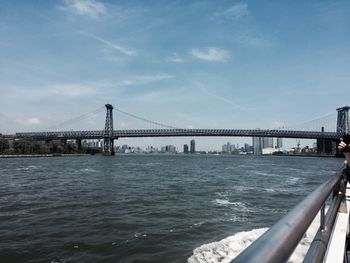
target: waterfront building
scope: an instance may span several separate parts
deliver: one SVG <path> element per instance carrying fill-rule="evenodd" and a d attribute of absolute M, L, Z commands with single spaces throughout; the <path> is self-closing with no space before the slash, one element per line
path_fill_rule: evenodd
<path fill-rule="evenodd" d="M 235 152 L 240 148 L 236 147 L 235 143 L 234 145 L 233 143 L 230 147 L 229 151 L 231 152 L 229 153 Z M 238 144 L 237 145 L 238 147 Z"/>
<path fill-rule="evenodd" d="M 253 137 L 252 140 L 253 147 L 253 151 L 254 155 L 261 155 L 262 153 L 263 145 L 263 141 L 261 137 Z"/>
<path fill-rule="evenodd" d="M 237 149 L 235 144 L 230 144 L 232 143 L 228 142 L 222 146 L 222 153 L 231 153 L 236 152 L 238 148 Z M 238 147 L 238 144 L 237 145 Z"/>
<path fill-rule="evenodd" d="M 157 149 L 152 146 L 147 146 L 146 151 L 148 153 L 153 153 L 157 152 Z"/>
<path fill-rule="evenodd" d="M 265 137 L 262 139 L 263 143 L 262 148 L 273 148 L 274 144 L 273 146 L 273 138 L 271 137 Z"/>
<path fill-rule="evenodd" d="M 184 144 L 183 151 L 186 155 L 187 154 L 189 153 L 189 148 L 187 144 Z"/>
<path fill-rule="evenodd" d="M 266 147 L 268 148 L 263 148 L 262 150 L 262 154 L 265 155 L 271 155 L 275 153 L 276 152 L 278 152 L 278 149 L 271 147 Z"/>
<path fill-rule="evenodd" d="M 282 138 L 277 138 L 276 147 L 277 148 L 282 148 L 283 146 Z"/>
<path fill-rule="evenodd" d="M 244 146 L 244 152 L 250 152 L 251 150 L 251 146 L 247 143 L 245 143 Z"/>
<path fill-rule="evenodd" d="M 227 150 L 227 153 L 230 153 L 231 152 L 231 148 L 232 146 L 230 142 L 227 142 L 226 146 Z"/>
<path fill-rule="evenodd" d="M 227 148 L 227 144 L 223 144 L 225 145 L 222 145 L 222 153 L 228 153 L 229 151 L 228 146 Z"/>
<path fill-rule="evenodd" d="M 162 146 L 161 148 L 161 152 L 164 153 L 176 153 L 176 147 L 173 145 L 165 145 L 167 146 Z"/>
<path fill-rule="evenodd" d="M 190 142 L 190 151 L 191 153 L 195 153 L 195 141 L 193 138 Z"/>

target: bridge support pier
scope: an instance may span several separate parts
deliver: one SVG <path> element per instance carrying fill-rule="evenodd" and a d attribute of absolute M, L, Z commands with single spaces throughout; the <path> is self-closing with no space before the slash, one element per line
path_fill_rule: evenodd
<path fill-rule="evenodd" d="M 106 104 L 105 106 L 107 111 L 106 113 L 106 117 L 104 135 L 103 154 L 104 155 L 110 156 L 115 155 L 114 148 L 113 120 L 113 106 L 110 104 Z"/>
<path fill-rule="evenodd" d="M 317 153 L 323 155 L 335 155 L 336 153 L 336 147 L 337 145 L 336 141 L 335 141 L 331 139 L 317 139 Z M 324 127 L 321 127 L 321 132 L 324 133 Z"/>
<path fill-rule="evenodd" d="M 317 139 L 317 153 L 323 155 L 333 155 L 336 153 L 337 145 L 336 141 L 329 139 Z"/>
<path fill-rule="evenodd" d="M 82 150 L 82 144 L 81 139 L 76 139 L 76 143 L 78 151 Z"/>

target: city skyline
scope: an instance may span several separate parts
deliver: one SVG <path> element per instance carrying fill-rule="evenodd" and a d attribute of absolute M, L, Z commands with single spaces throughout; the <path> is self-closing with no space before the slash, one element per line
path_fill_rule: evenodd
<path fill-rule="evenodd" d="M 348 74 L 350 66 L 349 1 L 320 2 L 316 1 L 282 3 L 278 0 L 262 4 L 258 1 L 222 1 L 218 3 L 198 1 L 155 2 L 143 1 L 125 3 L 101 0 L 11 1 L 0 0 L 0 56 L 1 97 L 0 110 L 0 133 L 10 133 L 24 131 L 40 131 L 109 103 L 120 109 L 179 128 L 257 128 L 268 129 L 298 124 L 333 113 L 331 127 L 335 126 L 337 108 L 348 104 L 347 93 L 350 82 Z M 104 112 L 90 114 L 91 118 L 64 128 L 68 130 L 101 130 L 104 126 Z M 138 145 L 162 145 L 169 140 L 178 147 L 188 140 L 181 138 L 145 138 L 132 140 Z M 229 138 L 195 138 L 199 149 L 212 149 L 227 142 Z M 135 123 L 118 112 L 115 121 L 115 129 L 143 128 L 145 124 Z M 238 143 L 250 142 L 252 138 L 237 138 Z M 286 144 L 295 145 L 297 140 L 291 140 Z M 313 145 L 308 140 L 305 144 Z"/>

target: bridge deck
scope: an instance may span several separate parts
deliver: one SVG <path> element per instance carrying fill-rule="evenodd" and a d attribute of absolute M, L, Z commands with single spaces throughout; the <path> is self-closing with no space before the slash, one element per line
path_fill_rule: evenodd
<path fill-rule="evenodd" d="M 193 136 L 218 136 L 241 137 L 270 137 L 293 138 L 316 139 L 337 139 L 342 136 L 335 132 L 298 131 L 278 130 L 242 129 L 160 129 L 156 130 L 113 130 L 113 139 L 132 137 L 170 137 Z M 30 132 L 16 133 L 15 138 L 31 138 L 37 140 L 81 139 L 102 139 L 108 137 L 103 129 L 99 131 L 63 131 L 41 132 Z"/>

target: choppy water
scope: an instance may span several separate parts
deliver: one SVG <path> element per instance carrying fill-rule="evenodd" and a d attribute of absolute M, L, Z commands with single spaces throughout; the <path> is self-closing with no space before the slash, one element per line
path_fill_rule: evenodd
<path fill-rule="evenodd" d="M 252 241 L 321 183 L 333 174 L 341 166 L 341 160 L 330 158 L 215 156 L 200 155 L 196 156 L 166 155 L 126 155 L 113 157 L 92 156 L 18 159 L 0 159 L 0 262 L 192 262 L 229 262 L 234 253 L 241 250 L 246 241 Z"/>

